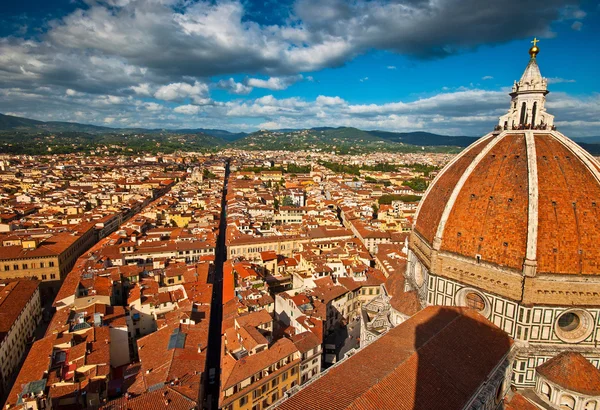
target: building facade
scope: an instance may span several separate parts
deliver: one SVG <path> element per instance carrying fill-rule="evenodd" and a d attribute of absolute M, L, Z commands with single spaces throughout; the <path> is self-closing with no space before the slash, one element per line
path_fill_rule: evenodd
<path fill-rule="evenodd" d="M 0 375 L 1 387 L 0 394 L 5 395 L 10 385 L 11 377 L 18 368 L 26 349 L 27 343 L 31 342 L 37 326 L 41 319 L 42 315 L 39 285 L 38 281 L 26 279 L 7 281 L 0 282 L 0 334 L 2 338 L 0 342 Z"/>

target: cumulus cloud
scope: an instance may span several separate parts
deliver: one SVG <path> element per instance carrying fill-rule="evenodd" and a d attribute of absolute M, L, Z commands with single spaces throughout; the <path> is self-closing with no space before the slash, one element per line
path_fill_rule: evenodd
<path fill-rule="evenodd" d="M 279 6 L 286 17 L 267 24 L 248 12 L 248 3 L 240 0 L 84 0 L 85 6 L 47 23 L 39 35 L 25 37 L 16 32 L 12 36 L 0 38 L 0 111 L 47 120 L 75 121 L 102 124 L 107 120 L 127 126 L 178 127 L 192 125 L 220 128 L 253 127 L 263 123 L 294 127 L 340 124 L 360 126 L 365 128 L 451 130 L 461 133 L 478 133 L 506 108 L 507 98 L 504 92 L 488 92 L 480 90 L 447 90 L 435 96 L 407 101 L 394 101 L 383 104 L 353 104 L 340 96 L 319 96 L 315 99 L 276 98 L 277 93 L 300 81 L 314 81 L 310 73 L 325 68 L 342 66 L 357 56 L 371 50 L 383 50 L 418 59 L 440 58 L 474 49 L 483 44 L 498 44 L 532 35 L 552 36 L 551 23 L 560 20 L 579 28 L 585 13 L 570 0 L 510 0 L 488 3 L 483 10 L 479 0 L 415 1 L 360 0 L 344 1 L 299 0 Z M 597 100 L 562 96 L 562 100 L 577 105 L 582 112 L 568 124 L 599 118 L 591 106 Z M 210 88 L 223 89 L 241 99 L 227 102 L 212 101 Z M 276 94 L 256 99 L 247 98 L 254 87 L 271 90 Z M 557 119 L 571 108 L 556 107 Z M 214 81 L 216 75 L 231 78 Z"/>
<path fill-rule="evenodd" d="M 252 87 L 250 87 L 240 82 L 236 82 L 233 78 L 230 78 L 226 80 L 220 80 L 214 85 L 218 88 L 226 90 L 232 94 L 240 95 L 244 95 L 248 94 L 252 91 Z"/>
<path fill-rule="evenodd" d="M 551 77 L 547 79 L 548 83 L 548 84 L 567 83 L 575 83 L 576 81 L 577 80 L 570 79 L 566 79 L 558 77 Z"/>
<path fill-rule="evenodd" d="M 328 106 L 341 105 L 345 105 L 346 101 L 338 96 L 332 97 L 321 95 L 319 95 L 316 99 L 316 103 L 317 105 Z"/>
<path fill-rule="evenodd" d="M 551 35 L 550 24 L 556 20 L 581 19 L 586 15 L 569 0 L 551 0 L 541 3 L 535 0 L 511 0 L 489 3 L 483 11 L 476 13 L 471 11 L 481 8 L 479 0 L 449 0 L 444 2 L 364 0 L 348 2 L 340 1 L 298 0 L 289 12 L 291 17 L 276 24 L 262 25 L 249 17 L 241 0 L 218 1 L 134 0 L 87 0 L 88 7 L 79 9 L 49 23 L 47 31 L 36 40 L 14 37 L 0 39 L 0 80 L 40 82 L 63 86 L 80 91 L 100 92 L 101 88 L 128 89 L 139 95 L 151 95 L 151 84 L 156 86 L 231 73 L 259 73 L 275 79 L 342 65 L 357 55 L 373 49 L 386 50 L 420 58 L 436 58 L 472 49 L 482 44 L 496 44 L 531 35 Z M 289 81 L 253 78 L 253 82 L 273 90 L 279 89 Z"/>
<path fill-rule="evenodd" d="M 143 83 L 136 86 L 130 86 L 129 88 L 136 94 L 142 96 L 152 96 L 151 85 L 147 83 Z"/>
<path fill-rule="evenodd" d="M 208 98 L 209 89 L 208 85 L 197 81 L 193 84 L 183 83 L 172 83 L 159 88 L 154 95 L 155 98 L 166 101 L 180 101 L 189 98 L 196 104 L 206 104 L 211 100 Z"/>
<path fill-rule="evenodd" d="M 294 75 L 296 76 L 275 77 L 271 77 L 265 80 L 257 78 L 249 78 L 247 81 L 247 85 L 252 87 L 269 89 L 272 90 L 284 90 L 293 84 L 303 79 L 303 75 Z"/>
<path fill-rule="evenodd" d="M 174 112 L 183 114 L 188 115 L 192 115 L 197 114 L 201 111 L 201 107 L 196 105 L 191 105 L 187 105 L 179 106 L 173 109 Z"/>

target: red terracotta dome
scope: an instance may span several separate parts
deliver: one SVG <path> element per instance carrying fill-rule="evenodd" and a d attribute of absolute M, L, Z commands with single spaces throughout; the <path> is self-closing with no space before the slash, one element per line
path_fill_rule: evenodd
<path fill-rule="evenodd" d="M 423 241 L 439 252 L 446 252 L 511 269 L 538 274 L 600 275 L 600 166 L 594 158 L 572 141 L 557 131 L 527 130 L 509 130 L 490 134 L 480 139 L 453 160 L 433 181 L 419 207 L 414 228 Z"/>

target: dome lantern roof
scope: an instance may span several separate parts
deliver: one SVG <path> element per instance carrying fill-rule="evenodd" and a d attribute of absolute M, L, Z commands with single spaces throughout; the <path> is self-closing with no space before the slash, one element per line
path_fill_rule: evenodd
<path fill-rule="evenodd" d="M 547 79 L 542 77 L 536 58 L 539 51 L 537 44 L 538 41 L 535 37 L 532 42 L 534 46 L 530 48 L 529 53 L 531 57 L 527 66 L 520 80 L 514 83 L 511 94 L 511 105 L 507 114 L 499 118 L 499 128 L 510 129 L 545 128 L 552 127 L 554 123 L 554 116 L 546 112 L 545 105 L 545 97 L 548 93 L 547 83 Z"/>

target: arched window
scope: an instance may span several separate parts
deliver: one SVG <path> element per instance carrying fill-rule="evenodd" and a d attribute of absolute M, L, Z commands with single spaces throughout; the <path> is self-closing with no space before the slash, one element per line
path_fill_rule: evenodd
<path fill-rule="evenodd" d="M 541 391 L 542 395 L 548 399 L 549 401 L 551 400 L 551 396 L 552 390 L 549 384 L 544 382 L 541 386 Z"/>
<path fill-rule="evenodd" d="M 560 409 L 563 410 L 574 410 L 575 406 L 575 399 L 571 396 L 565 394 L 561 396 L 560 403 Z"/>
<path fill-rule="evenodd" d="M 597 410 L 597 401 L 593 400 L 586 402 L 584 410 Z"/>
<path fill-rule="evenodd" d="M 524 101 L 522 104 L 520 119 L 520 124 L 525 124 L 526 118 L 526 104 Z"/>
<path fill-rule="evenodd" d="M 535 125 L 536 117 L 537 106 L 537 102 L 534 102 L 532 110 L 532 118 L 531 123 L 533 127 Z"/>

